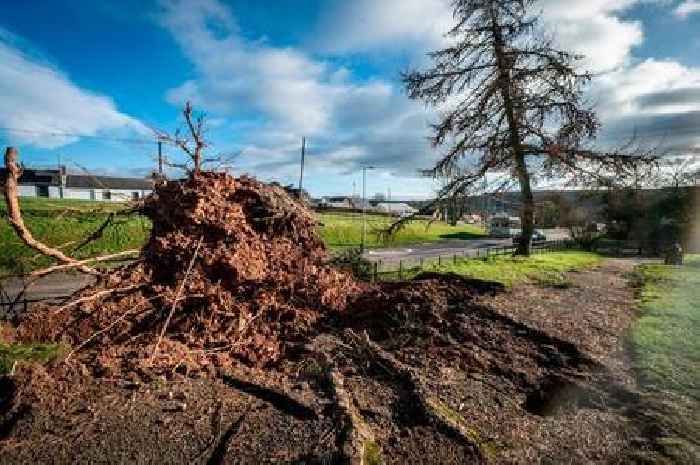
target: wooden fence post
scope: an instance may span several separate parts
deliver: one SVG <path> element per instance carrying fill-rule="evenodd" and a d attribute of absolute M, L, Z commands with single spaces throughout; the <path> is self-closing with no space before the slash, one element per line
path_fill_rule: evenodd
<path fill-rule="evenodd" d="M 399 265 L 398 276 L 399 280 L 402 280 L 403 278 L 403 267 L 402 260 L 399 260 Z"/>

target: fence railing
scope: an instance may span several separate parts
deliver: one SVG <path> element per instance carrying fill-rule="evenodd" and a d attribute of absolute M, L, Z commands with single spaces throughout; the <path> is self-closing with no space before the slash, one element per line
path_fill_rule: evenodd
<path fill-rule="evenodd" d="M 386 280 L 402 280 L 422 271 L 430 270 L 449 264 L 457 264 L 466 260 L 488 260 L 496 257 L 513 255 L 516 249 L 514 245 L 464 249 L 447 254 L 442 254 L 426 257 L 419 257 L 388 261 L 378 260 L 372 262 L 369 277 L 371 281 Z M 555 240 L 532 243 L 531 254 L 539 254 L 575 248 L 572 240 Z"/>

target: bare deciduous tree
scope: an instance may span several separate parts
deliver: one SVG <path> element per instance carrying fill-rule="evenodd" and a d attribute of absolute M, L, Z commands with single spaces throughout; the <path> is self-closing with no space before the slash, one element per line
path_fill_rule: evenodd
<path fill-rule="evenodd" d="M 175 134 L 172 136 L 163 131 L 153 130 L 160 141 L 176 146 L 185 153 L 190 160 L 191 164 L 183 163 L 176 163 L 165 158 L 165 163 L 171 167 L 183 170 L 193 176 L 198 175 L 202 170 L 205 164 L 214 164 L 214 169 L 218 170 L 230 167 L 234 159 L 239 156 L 242 152 L 222 153 L 212 157 L 205 157 L 204 154 L 205 149 L 211 146 L 205 137 L 207 131 L 206 118 L 206 113 L 201 113 L 195 114 L 191 103 L 187 101 L 183 110 L 183 114 L 188 134 L 188 136 L 182 136 L 180 129 L 176 130 Z"/>
<path fill-rule="evenodd" d="M 190 159 L 193 166 L 191 167 L 185 164 L 178 164 L 171 162 L 167 162 L 170 166 L 184 170 L 195 176 L 200 173 L 203 162 L 203 151 L 208 145 L 204 138 L 205 134 L 205 115 L 202 113 L 194 116 L 192 104 L 188 100 L 183 110 L 183 114 L 189 135 L 188 137 L 181 136 L 181 132 L 179 128 L 173 136 L 163 132 L 155 131 L 160 140 L 176 146 L 182 150 Z"/>
<path fill-rule="evenodd" d="M 596 152 L 585 146 L 597 133 L 599 124 L 594 111 L 583 103 L 583 90 L 592 77 L 576 68 L 581 57 L 555 48 L 539 29 L 534 0 L 453 0 L 455 26 L 446 34 L 452 45 L 430 53 L 434 65 L 426 71 L 412 71 L 402 76 L 409 96 L 442 109 L 440 121 L 433 125 L 432 144 L 446 147 L 445 156 L 435 165 L 435 173 L 450 172 L 457 163 L 466 160 L 469 167 L 442 190 L 441 195 L 447 197 L 463 191 L 492 172 L 509 173 L 518 183 L 522 198 L 522 239 L 516 253 L 528 256 L 534 224 L 533 176 L 568 179 L 572 183 L 591 179 L 605 184 L 624 175 L 648 157 L 644 155 Z"/>

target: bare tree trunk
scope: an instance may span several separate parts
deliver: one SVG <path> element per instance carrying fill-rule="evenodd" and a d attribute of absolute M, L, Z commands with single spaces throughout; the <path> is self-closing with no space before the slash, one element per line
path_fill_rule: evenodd
<path fill-rule="evenodd" d="M 532 237 L 534 230 L 534 208 L 535 210 L 533 195 L 530 182 L 530 178 L 523 154 L 516 155 L 516 169 L 520 185 L 522 206 L 521 211 L 521 232 L 520 241 L 517 246 L 515 254 L 520 255 L 529 256 L 530 252 Z"/>
<path fill-rule="evenodd" d="M 534 202 L 530 182 L 530 178 L 521 144 L 520 125 L 513 99 L 514 89 L 510 73 L 509 57 L 504 53 L 504 43 L 494 7 L 492 3 L 491 10 L 492 29 L 494 49 L 499 76 L 499 90 L 502 97 L 509 128 L 510 136 L 509 143 L 512 149 L 512 155 L 516 165 L 516 170 L 521 190 L 522 209 L 521 214 L 521 230 L 520 241 L 515 252 L 516 255 L 529 256 L 534 224 Z"/>
<path fill-rule="evenodd" d="M 17 163 L 18 151 L 13 147 L 7 147 L 5 154 L 5 164 L 7 171 L 7 175 L 5 181 L 5 199 L 8 211 L 8 218 L 10 223 L 22 241 L 29 247 L 36 250 L 42 254 L 53 258 L 65 264 L 69 264 L 82 272 L 90 274 L 99 275 L 98 271 L 82 264 L 58 250 L 36 240 L 25 225 L 22 218 L 18 198 L 18 180 L 20 176 L 21 170 Z"/>

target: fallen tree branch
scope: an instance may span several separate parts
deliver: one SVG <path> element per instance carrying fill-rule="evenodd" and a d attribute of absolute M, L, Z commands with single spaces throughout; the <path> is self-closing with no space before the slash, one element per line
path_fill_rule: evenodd
<path fill-rule="evenodd" d="M 109 331 L 128 316 L 134 314 L 139 309 L 148 303 L 162 296 L 162 294 L 158 294 L 147 299 L 125 312 L 106 327 L 97 331 L 87 338 L 76 347 L 65 357 L 64 362 L 68 362 L 74 354 L 87 345 L 98 336 Z"/>
<path fill-rule="evenodd" d="M 163 326 L 151 357 L 152 362 L 158 352 L 159 346 L 164 336 L 168 326 L 176 308 L 178 302 L 186 284 L 188 278 L 194 265 L 205 235 L 201 235 L 194 252 L 188 267 L 184 275 L 172 304 L 170 311 Z"/>
<path fill-rule="evenodd" d="M 98 229 L 93 232 L 74 249 L 74 253 L 84 247 L 88 244 L 95 241 L 103 236 L 103 234 L 107 227 L 111 224 L 114 217 L 114 213 L 112 211 L 107 218 Z"/>
<path fill-rule="evenodd" d="M 140 252 L 137 248 L 107 255 L 89 258 L 72 263 L 68 263 L 59 265 L 55 265 L 41 270 L 37 270 L 31 273 L 30 272 L 30 277 L 36 278 L 37 277 L 41 277 L 51 273 L 77 267 L 81 266 L 87 263 L 99 262 L 106 261 L 125 256 L 137 254 Z"/>
<path fill-rule="evenodd" d="M 22 241 L 29 247 L 45 255 L 53 258 L 65 264 L 74 264 L 75 268 L 82 272 L 99 276 L 100 272 L 83 264 L 76 264 L 77 260 L 66 255 L 59 250 L 48 246 L 35 239 L 24 223 L 22 217 L 18 199 L 17 188 L 21 170 L 17 163 L 18 151 L 13 147 L 7 147 L 5 154 L 5 166 L 7 170 L 4 193 L 8 211 L 8 219 L 13 228 Z"/>
<path fill-rule="evenodd" d="M 92 301 L 104 296 L 117 293 L 121 293 L 140 288 L 147 285 L 142 283 L 143 284 L 138 284 L 120 288 L 106 289 L 84 297 L 75 300 L 71 302 L 60 307 L 52 312 L 53 316 L 67 309 L 79 304 Z"/>

